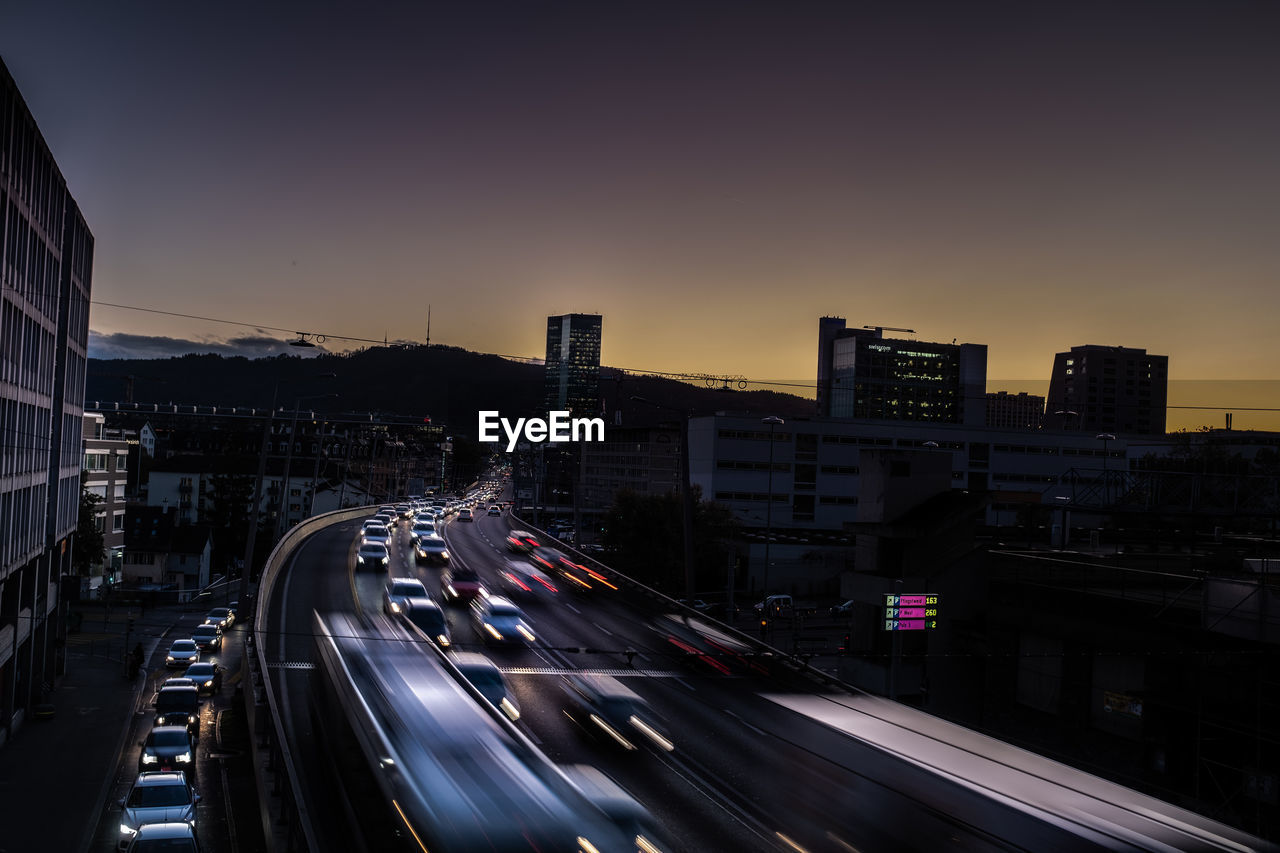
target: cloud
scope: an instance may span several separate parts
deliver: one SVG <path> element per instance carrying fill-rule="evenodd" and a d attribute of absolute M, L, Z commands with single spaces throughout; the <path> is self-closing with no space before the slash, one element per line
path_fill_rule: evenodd
<path fill-rule="evenodd" d="M 192 353 L 202 354 L 211 353 L 227 357 L 263 358 L 284 354 L 294 356 L 309 357 L 329 352 L 321 343 L 312 348 L 293 347 L 288 341 L 258 329 L 258 334 L 243 335 L 224 339 L 196 341 L 164 336 L 153 336 L 124 333 L 103 334 L 90 329 L 88 340 L 88 354 L 91 359 L 150 359 L 176 357 Z"/>

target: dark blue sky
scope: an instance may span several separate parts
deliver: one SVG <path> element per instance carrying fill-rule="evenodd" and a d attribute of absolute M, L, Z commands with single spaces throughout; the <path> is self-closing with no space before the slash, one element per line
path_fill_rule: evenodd
<path fill-rule="evenodd" d="M 637 368 L 813 379 L 818 316 L 917 329 L 921 339 L 988 343 L 991 378 L 1047 379 L 1053 353 L 1089 342 L 1137 346 L 1168 356 L 1175 379 L 1275 378 L 1280 310 L 1280 17 L 1274 2 L 792 3 L 205 3 L 8 0 L 0 8 L 0 54 L 18 82 L 97 238 L 94 295 L 106 301 L 355 337 L 421 339 L 430 303 L 433 340 L 486 351 L 540 356 L 547 314 L 577 311 L 605 314 L 604 361 Z M 97 333 L 208 339 L 253 331 L 103 307 L 91 315 Z"/>

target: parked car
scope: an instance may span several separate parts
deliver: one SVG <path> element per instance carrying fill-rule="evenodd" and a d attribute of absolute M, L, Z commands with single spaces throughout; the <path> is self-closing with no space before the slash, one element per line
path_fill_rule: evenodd
<path fill-rule="evenodd" d="M 126 796 L 118 802 L 122 810 L 118 848 L 124 850 L 135 840 L 143 826 L 165 826 L 176 822 L 193 829 L 196 819 L 196 805 L 201 798 L 189 782 L 185 772 L 143 772 L 138 775 Z"/>
<path fill-rule="evenodd" d="M 201 662 L 188 667 L 185 675 L 197 689 L 198 692 L 206 692 L 212 695 L 220 692 L 221 690 L 224 667 L 212 662 Z"/>
<path fill-rule="evenodd" d="M 184 668 L 200 660 L 200 649 L 195 640 L 190 638 L 173 641 L 166 657 L 166 666 L 170 668 Z"/>
<path fill-rule="evenodd" d="M 166 725 L 153 727 L 144 740 L 139 742 L 141 749 L 138 764 L 139 772 L 154 770 L 164 771 L 177 770 L 188 770 L 194 767 L 194 746 L 190 735 L 185 725 Z"/>

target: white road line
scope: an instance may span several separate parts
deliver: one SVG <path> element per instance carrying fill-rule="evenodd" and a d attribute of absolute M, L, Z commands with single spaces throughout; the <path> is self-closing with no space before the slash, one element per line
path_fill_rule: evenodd
<path fill-rule="evenodd" d="M 696 692 L 696 690 L 693 686 L 688 683 L 681 677 L 676 676 L 672 679 L 686 688 L 691 692 Z"/>
<path fill-rule="evenodd" d="M 611 637 L 615 636 L 612 632 L 595 622 L 592 622 L 594 626 L 605 634 Z"/>
<path fill-rule="evenodd" d="M 738 721 L 742 725 L 762 736 L 769 736 L 767 732 L 747 722 L 738 715 L 729 709 L 723 709 L 724 713 Z"/>
<path fill-rule="evenodd" d="M 231 801 L 231 792 L 227 773 L 226 760 L 219 758 L 219 762 L 225 809 L 227 818 L 227 830 L 229 837 L 231 853 L 236 853 L 238 846 L 234 816 Z"/>
<path fill-rule="evenodd" d="M 566 602 L 564 606 L 576 614 L 581 615 L 581 611 L 572 605 Z"/>

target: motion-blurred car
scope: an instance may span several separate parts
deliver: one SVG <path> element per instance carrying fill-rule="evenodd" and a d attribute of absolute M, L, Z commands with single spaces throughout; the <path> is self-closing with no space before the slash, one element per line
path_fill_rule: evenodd
<path fill-rule="evenodd" d="M 403 602 L 409 598 L 424 598 L 429 597 L 422 582 L 416 578 L 406 577 L 395 577 L 387 582 L 384 589 L 382 603 L 383 612 L 390 614 L 398 613 Z"/>
<path fill-rule="evenodd" d="M 221 689 L 224 667 L 212 662 L 200 662 L 189 667 L 184 675 L 191 680 L 198 692 L 213 694 L 219 693 Z"/>
<path fill-rule="evenodd" d="M 195 640 L 187 638 L 174 641 L 171 645 L 166 658 L 166 666 L 170 668 L 184 668 L 200 660 L 200 650 Z"/>
<path fill-rule="evenodd" d="M 416 562 L 438 562 L 443 563 L 448 561 L 450 557 L 445 541 L 437 535 L 420 536 L 414 544 Z"/>
<path fill-rule="evenodd" d="M 521 530 L 512 530 L 506 540 L 508 549 L 515 552 L 524 553 L 529 553 L 539 546 L 540 544 L 534 535 L 527 531 Z"/>
<path fill-rule="evenodd" d="M 567 587 L 583 590 L 590 589 L 600 586 L 617 589 L 603 574 L 585 565 L 577 563 L 555 548 L 547 547 L 537 547 L 528 555 L 534 564 L 568 582 Z"/>
<path fill-rule="evenodd" d="M 364 542 L 357 552 L 357 568 L 371 568 L 377 570 L 385 569 L 389 563 L 389 552 L 386 545 L 374 542 Z"/>
<path fill-rule="evenodd" d="M 185 725 L 166 725 L 153 727 L 144 740 L 139 743 L 141 750 L 138 765 L 139 772 L 154 770 L 166 771 L 173 770 L 188 770 L 194 766 L 194 747 L 189 733 Z"/>
<path fill-rule="evenodd" d="M 504 676 L 495 664 L 485 656 L 477 653 L 454 653 L 450 659 L 467 680 L 496 708 L 501 711 L 513 721 L 520 717 L 519 705 Z"/>
<path fill-rule="evenodd" d="M 448 601 L 470 601 L 478 597 L 482 597 L 486 594 L 477 573 L 472 569 L 458 565 L 451 565 L 441 574 L 441 592 Z"/>
<path fill-rule="evenodd" d="M 137 776 L 127 795 L 118 802 L 122 810 L 118 848 L 122 850 L 126 849 L 139 833 L 139 829 L 145 825 L 165 825 L 169 822 L 179 822 L 190 828 L 194 826 L 196 818 L 196 805 L 201 799 L 189 782 L 184 772 L 143 772 Z"/>
<path fill-rule="evenodd" d="M 399 614 L 404 620 L 442 648 L 449 648 L 452 642 L 448 622 L 443 609 L 434 601 L 426 597 L 412 597 L 405 600 L 401 607 Z"/>
<path fill-rule="evenodd" d="M 507 561 L 505 567 L 498 570 L 498 577 L 504 594 L 514 599 L 536 600 L 554 597 L 559 591 L 554 581 L 541 569 L 527 562 L 512 559 Z"/>
<path fill-rule="evenodd" d="M 603 737 L 629 751 L 645 743 L 667 752 L 674 750 L 674 744 L 660 729 L 657 717 L 644 699 L 612 676 L 580 673 L 564 677 L 563 683 L 568 702 L 567 714 L 591 735 Z"/>
<path fill-rule="evenodd" d="M 473 622 L 477 634 L 486 645 L 498 644 L 507 645 L 521 645 L 534 642 L 536 637 L 525 620 L 520 608 L 507 598 L 500 596 L 479 596 L 472 601 L 471 612 Z"/>

